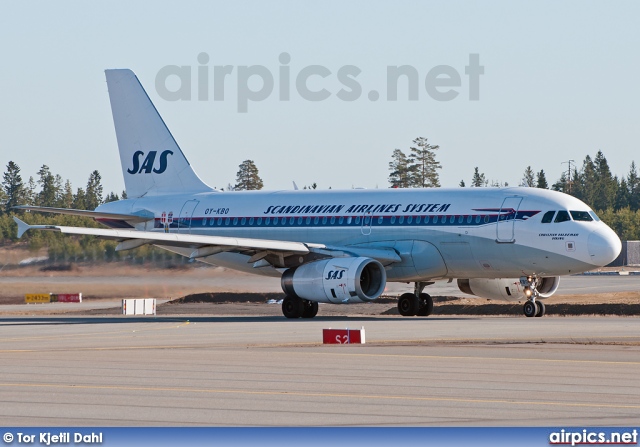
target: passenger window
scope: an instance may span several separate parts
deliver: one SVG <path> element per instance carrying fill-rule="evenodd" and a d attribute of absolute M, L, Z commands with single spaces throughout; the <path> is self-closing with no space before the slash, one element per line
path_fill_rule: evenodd
<path fill-rule="evenodd" d="M 589 213 L 585 211 L 570 211 L 571 217 L 572 217 L 574 221 L 591 221 L 593 220 Z"/>
<path fill-rule="evenodd" d="M 254 224 L 254 219 L 252 216 L 249 220 L 249 224 L 250 226 Z"/>
<path fill-rule="evenodd" d="M 404 216 L 400 216 L 398 220 L 399 222 L 399 224 L 403 224 L 404 222 Z"/>
<path fill-rule="evenodd" d="M 243 226 L 244 226 L 246 222 L 246 218 L 243 217 L 241 220 L 241 223 L 239 223 Z"/>
<path fill-rule="evenodd" d="M 344 217 L 342 216 L 340 217 L 339 218 L 339 224 L 342 225 L 344 221 Z"/>
<path fill-rule="evenodd" d="M 420 224 L 421 222 L 421 216 L 417 216 L 416 221 L 417 224 Z"/>
<path fill-rule="evenodd" d="M 550 223 L 553 221 L 553 217 L 555 213 L 555 211 L 549 211 L 544 214 L 541 224 L 542 223 Z"/>
<path fill-rule="evenodd" d="M 335 224 L 335 216 L 332 216 L 330 220 L 330 224 L 332 225 Z"/>
<path fill-rule="evenodd" d="M 559 210 L 554 221 L 555 223 L 566 222 L 564 221 L 569 221 L 572 219 L 567 211 L 561 210 L 560 212 Z"/>
<path fill-rule="evenodd" d="M 382 225 L 384 219 L 383 216 L 380 216 L 378 219 L 378 224 Z"/>

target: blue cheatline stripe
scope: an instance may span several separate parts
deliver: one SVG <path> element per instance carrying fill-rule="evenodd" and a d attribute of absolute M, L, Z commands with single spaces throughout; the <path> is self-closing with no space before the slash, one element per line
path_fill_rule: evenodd
<path fill-rule="evenodd" d="M 194 228 L 225 228 L 229 227 L 252 228 L 307 228 L 330 227 L 358 227 L 362 226 L 381 227 L 396 227 L 400 226 L 413 227 L 441 227 L 456 226 L 477 227 L 503 221 L 515 220 L 523 221 L 539 213 L 539 211 L 521 211 L 516 214 L 486 214 L 464 215 L 434 215 L 365 216 L 266 216 L 253 217 L 249 216 L 239 217 L 194 217 L 190 219 L 174 219 L 169 228 L 189 227 Z M 163 228 L 165 225 L 161 218 L 155 218 L 155 228 Z"/>

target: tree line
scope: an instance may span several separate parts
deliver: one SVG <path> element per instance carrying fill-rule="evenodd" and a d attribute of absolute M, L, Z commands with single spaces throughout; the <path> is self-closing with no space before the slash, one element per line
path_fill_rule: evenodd
<path fill-rule="evenodd" d="M 586 155 L 581 166 L 570 166 L 556 182 L 549 186 L 544 169 L 536 172 L 531 166 L 526 166 L 519 186 L 550 189 L 571 195 L 583 201 L 598 213 L 601 219 L 605 222 L 624 240 L 640 240 L 640 180 L 636 164 L 632 160 L 628 173 L 621 177 L 613 174 L 603 153 L 600 149 L 594 157 Z M 438 171 L 442 166 L 435 158 L 435 152 L 440 146 L 428 144 L 426 138 L 420 137 L 413 141 L 413 146 L 409 148 L 409 156 L 400 149 L 394 149 L 389 164 L 389 183 L 391 188 L 434 187 L 440 187 Z M 507 182 L 491 181 L 476 166 L 470 181 L 470 187 L 504 187 L 509 186 Z M 467 187 L 465 181 L 461 180 L 458 186 Z"/>
<path fill-rule="evenodd" d="M 559 179 L 550 186 L 544 170 L 534 171 L 531 166 L 526 166 L 519 186 L 533 187 L 556 190 L 574 196 L 591 206 L 600 216 L 624 240 L 640 240 L 640 179 L 635 162 L 631 163 L 628 173 L 621 177 L 613 174 L 602 151 L 598 151 L 594 157 L 586 155 L 581 166 L 574 166 L 563 173 Z M 2 244 L 15 242 L 17 229 L 10 216 L 17 214 L 24 218 L 24 213 L 11 209 L 18 205 L 27 205 L 92 210 L 103 203 L 126 198 L 126 192 L 104 194 L 100 172 L 95 170 L 89 174 L 86 186 L 73 189 L 70 181 L 52 172 L 47 165 L 42 165 L 37 174 L 24 181 L 19 166 L 10 160 L 2 177 L 2 187 L 0 191 L 0 240 Z M 147 246 L 123 253 L 115 252 L 115 243 L 87 236 L 76 238 L 64 237 L 56 232 L 28 232 L 23 239 L 33 248 L 48 247 L 51 260 L 116 260 L 124 258 L 170 260 L 177 257 Z M 435 159 L 439 146 L 430 144 L 427 138 L 417 137 L 406 155 L 401 149 L 394 149 L 389 164 L 389 183 L 392 188 L 440 187 L 439 172 L 443 166 Z M 264 188 L 258 169 L 252 160 L 245 160 L 239 166 L 235 184 L 226 186 L 228 190 L 258 190 Z M 100 227 L 93 219 L 74 216 L 37 213 L 37 222 L 41 224 Z M 489 181 L 479 168 L 475 167 L 468 187 L 508 186 L 507 182 Z M 458 186 L 467 187 L 463 179 Z"/>
<path fill-rule="evenodd" d="M 14 210 L 14 206 L 25 205 L 86 210 L 93 210 L 104 203 L 128 198 L 124 190 L 120 195 L 112 192 L 105 195 L 98 169 L 91 172 L 85 186 L 73 189 L 71 182 L 52 172 L 46 164 L 41 167 L 35 177 L 31 176 L 25 181 L 22 176 L 20 167 L 14 161 L 9 161 L 3 174 L 0 191 L 0 245 L 7 245 L 17 241 L 17 227 L 12 218 L 13 214 L 32 223 L 55 225 L 97 227 L 102 226 L 90 218 L 75 216 L 44 213 L 30 213 L 38 216 L 34 219 L 29 218 L 24 211 Z M 162 262 L 184 262 L 184 258 L 150 246 L 145 246 L 125 252 L 115 252 L 116 243 L 88 236 L 76 237 L 65 237 L 57 232 L 32 231 L 25 234 L 22 239 L 31 249 L 36 250 L 42 247 L 47 247 L 50 260 L 54 262 L 113 261 L 128 259 L 137 262 L 155 261 Z M 230 190 L 241 190 L 262 189 L 263 183 L 253 160 L 245 160 L 239 167 L 235 185 L 226 187 Z"/>

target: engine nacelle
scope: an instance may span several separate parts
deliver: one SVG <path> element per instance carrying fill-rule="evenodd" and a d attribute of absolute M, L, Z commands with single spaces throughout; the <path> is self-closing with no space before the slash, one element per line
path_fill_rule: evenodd
<path fill-rule="evenodd" d="M 282 275 L 281 284 L 285 294 L 317 302 L 340 303 L 358 303 L 371 301 L 379 297 L 384 290 L 386 283 L 386 272 L 381 263 L 373 259 L 364 257 L 347 257 L 343 258 L 334 258 L 313 262 L 289 269 Z"/>
<path fill-rule="evenodd" d="M 517 301 L 526 300 L 527 298 L 524 292 L 524 288 L 521 284 L 519 279 L 457 279 L 459 289 L 464 293 L 490 299 L 497 299 L 509 301 Z M 536 286 L 540 298 L 547 298 L 553 295 L 558 289 L 560 277 L 544 277 L 538 279 Z"/>

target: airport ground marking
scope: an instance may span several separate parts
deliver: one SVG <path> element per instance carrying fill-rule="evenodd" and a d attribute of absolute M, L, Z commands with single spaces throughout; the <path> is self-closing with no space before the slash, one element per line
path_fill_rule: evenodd
<path fill-rule="evenodd" d="M 485 404 L 490 403 L 495 404 L 520 405 L 595 408 L 630 409 L 640 409 L 640 405 L 632 405 L 597 403 L 538 401 L 527 401 L 496 399 L 474 399 L 439 397 L 405 396 L 335 393 L 322 393 L 287 391 L 268 391 L 234 390 L 168 387 L 113 386 L 109 385 L 80 385 L 32 383 L 0 383 L 1 388 L 44 388 L 67 389 L 109 390 L 132 391 L 158 391 L 187 393 L 216 394 L 236 394 L 278 396 L 311 397 L 346 398 L 374 400 L 402 400 L 413 401 L 446 402 Z"/>

